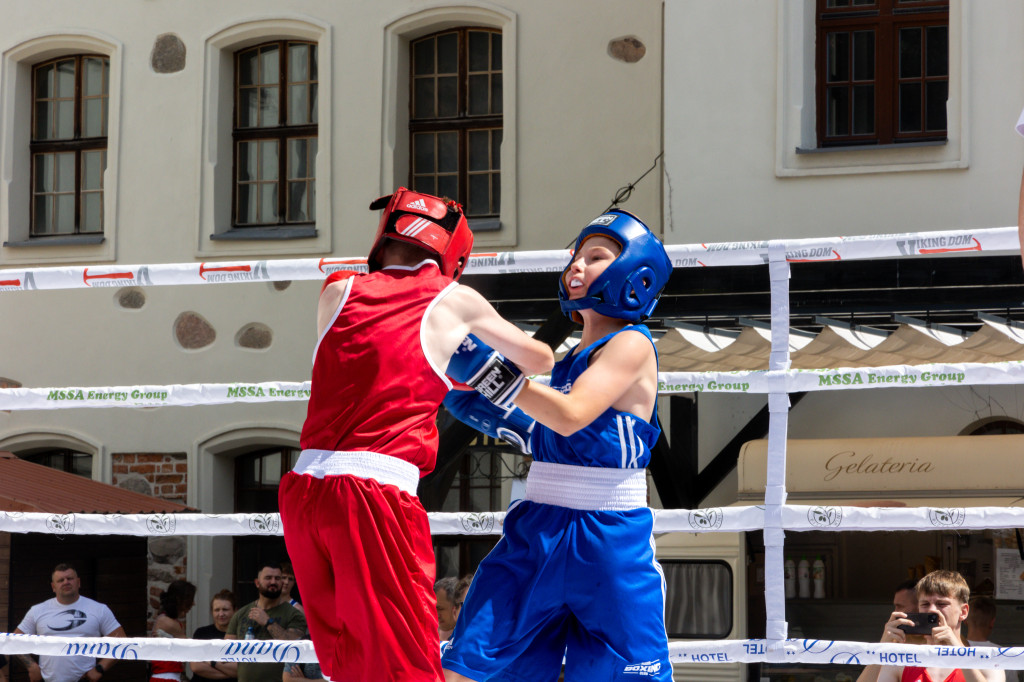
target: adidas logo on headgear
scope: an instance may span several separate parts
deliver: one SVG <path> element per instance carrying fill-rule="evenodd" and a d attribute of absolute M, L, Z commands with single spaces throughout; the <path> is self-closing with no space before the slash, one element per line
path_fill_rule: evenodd
<path fill-rule="evenodd" d="M 406 205 L 406 208 L 411 209 L 425 211 L 428 209 L 425 203 L 422 199 L 416 199 Z"/>

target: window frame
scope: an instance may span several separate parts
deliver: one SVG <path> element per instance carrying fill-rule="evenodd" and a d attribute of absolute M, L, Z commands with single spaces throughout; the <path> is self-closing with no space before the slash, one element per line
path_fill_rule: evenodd
<path fill-rule="evenodd" d="M 410 41 L 409 78 L 409 139 L 410 158 L 408 183 L 413 189 L 417 186 L 414 154 L 416 135 L 424 133 L 455 133 L 457 137 L 457 179 L 458 197 L 451 197 L 464 205 L 471 228 L 477 231 L 500 229 L 500 188 L 501 178 L 500 153 L 493 149 L 495 129 L 504 134 L 503 113 L 470 114 L 470 75 L 469 62 L 470 34 L 476 32 L 498 36 L 504 41 L 501 29 L 484 26 L 456 26 L 420 36 Z M 442 35 L 456 35 L 457 42 L 456 103 L 454 116 L 441 116 L 415 118 L 416 80 L 424 76 L 415 72 L 415 60 L 413 56 L 417 44 L 426 40 L 438 40 Z M 497 169 L 491 167 L 486 171 L 471 171 L 469 167 L 469 137 L 472 132 L 488 132 L 491 138 L 488 142 L 488 156 L 491 161 L 498 155 L 499 161 Z M 488 193 L 490 200 L 489 209 L 497 205 L 499 209 L 471 214 L 470 195 L 470 176 L 483 173 L 497 176 L 498 185 L 496 191 L 492 181 Z M 502 91 L 504 87 L 504 61 L 501 70 L 488 69 L 487 73 L 492 76 L 496 73 L 502 76 Z M 489 104 L 493 90 L 487 92 Z M 438 71 L 432 72 L 436 82 Z M 487 53 L 493 55 L 493 45 Z M 435 88 L 435 101 L 439 94 Z"/>
<path fill-rule="evenodd" d="M 487 3 L 465 0 L 459 4 L 424 9 L 403 15 L 385 25 L 382 76 L 384 98 L 380 164 L 381 172 L 379 192 L 382 196 L 408 181 L 411 163 L 409 142 L 410 42 L 421 36 L 460 26 L 474 26 L 499 29 L 502 34 L 503 93 L 502 100 L 503 128 L 501 146 L 500 214 L 493 222 L 494 231 L 481 230 L 480 219 L 469 219 L 470 227 L 475 230 L 474 248 L 514 247 L 518 244 L 517 227 L 518 220 L 517 95 L 517 15 L 512 11 Z"/>
<path fill-rule="evenodd" d="M 817 0 L 796 0 L 777 4 L 776 71 L 775 174 L 777 178 L 885 173 L 915 171 L 960 170 L 970 168 L 971 91 L 971 41 L 974 30 L 970 3 L 965 0 L 949 0 L 949 80 L 947 104 L 947 135 L 945 141 L 903 143 L 896 145 L 861 145 L 819 148 L 817 141 L 816 70 L 816 22 Z"/>
<path fill-rule="evenodd" d="M 0 255 L 6 264 L 51 264 L 86 261 L 96 263 L 115 261 L 118 228 L 120 132 L 123 61 L 123 43 L 102 32 L 82 29 L 72 33 L 42 33 L 23 40 L 0 53 L 0 176 L 9 178 L 10 182 L 0 183 Z M 109 59 L 107 106 L 107 137 L 106 168 L 102 175 L 103 195 L 103 233 L 66 234 L 40 238 L 30 238 L 31 180 L 32 159 L 30 151 L 32 132 L 33 65 L 44 61 L 78 54 L 95 54 Z"/>
<path fill-rule="evenodd" d="M 33 110 L 29 148 L 30 157 L 29 228 L 29 239 L 34 241 L 75 236 L 103 235 L 104 176 L 108 151 L 110 84 L 110 59 L 107 55 L 91 53 L 81 53 L 58 56 L 32 64 L 32 92 L 31 101 Z M 73 231 L 69 233 L 53 232 L 37 233 L 36 195 L 42 194 L 36 188 L 37 165 L 42 155 L 57 154 L 74 153 L 74 218 Z M 35 106 L 39 101 L 37 71 L 42 68 L 74 59 L 75 67 L 73 105 L 73 137 L 56 139 L 39 139 Z M 106 86 L 101 97 L 106 100 L 102 111 L 104 132 L 102 136 L 86 137 L 81 133 L 84 118 L 83 101 L 86 97 L 83 85 L 84 63 L 87 58 L 100 59 L 105 62 L 104 78 Z M 82 212 L 83 194 L 98 190 L 84 190 L 82 181 L 84 153 L 103 151 L 103 170 L 100 174 L 98 192 L 100 196 L 100 230 L 82 230 Z"/>
<path fill-rule="evenodd" d="M 318 111 L 317 156 L 312 161 L 319 188 L 334 188 L 333 159 L 336 155 L 333 142 L 334 81 L 332 27 L 324 21 L 305 15 L 283 13 L 234 21 L 207 35 L 204 45 L 202 96 L 202 126 L 199 141 L 199 192 L 193 241 L 196 257 L 263 257 L 270 247 L 277 256 L 333 253 L 335 232 L 332 226 L 338 219 L 332 209 L 337 191 L 319 191 L 316 195 L 315 219 L 313 224 L 234 228 L 233 196 L 235 189 L 233 129 L 235 120 L 234 67 L 235 53 L 245 48 L 276 40 L 316 42 L 318 50 Z"/>
<path fill-rule="evenodd" d="M 815 74 L 817 146 L 821 148 L 861 145 L 883 145 L 941 141 L 946 140 L 948 127 L 932 131 L 923 129 L 918 132 L 899 132 L 900 118 L 899 32 L 904 28 L 944 26 L 947 30 L 947 67 L 945 76 L 933 79 L 947 82 L 947 102 L 949 97 L 950 61 L 949 39 L 950 7 L 948 0 L 916 0 L 910 5 L 900 8 L 907 0 L 877 0 L 870 5 L 828 8 L 828 0 L 816 0 L 815 25 Z M 827 77 L 828 48 L 826 39 L 829 34 L 837 32 L 853 33 L 868 30 L 874 31 L 874 79 L 868 82 L 874 82 L 874 132 L 864 134 L 852 133 L 853 117 L 850 118 L 851 131 L 845 135 L 828 136 Z M 923 73 L 919 80 L 926 83 L 929 77 Z M 857 83 L 852 71 L 848 83 Z M 927 108 L 922 104 L 922 117 Z M 922 47 L 922 60 L 926 56 Z"/>
<path fill-rule="evenodd" d="M 295 125 L 287 124 L 289 110 L 288 86 L 293 83 L 289 78 L 289 47 L 294 44 L 302 44 L 319 49 L 316 41 L 293 39 L 279 39 L 241 47 L 233 53 L 234 75 L 233 85 L 232 140 L 232 171 L 231 228 L 247 230 L 290 228 L 316 225 L 315 211 L 312 219 L 292 222 L 287 219 L 289 205 L 288 144 L 292 140 L 309 139 L 318 140 L 319 117 L 315 122 Z M 240 145 L 247 142 L 273 140 L 278 143 L 277 186 L 278 221 L 274 222 L 240 223 L 238 199 L 242 182 L 239 178 Z M 243 128 L 239 126 L 241 85 L 240 80 L 242 54 L 274 45 L 278 48 L 278 120 L 276 124 Z M 319 79 L 312 81 L 319 87 Z M 314 188 L 317 179 L 313 176 Z"/>

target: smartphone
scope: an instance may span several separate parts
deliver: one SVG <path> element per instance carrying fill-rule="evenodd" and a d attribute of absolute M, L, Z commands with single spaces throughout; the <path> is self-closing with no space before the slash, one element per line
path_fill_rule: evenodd
<path fill-rule="evenodd" d="M 914 622 L 914 625 L 899 624 L 897 627 L 906 633 L 911 634 L 917 634 L 930 635 L 934 627 L 938 626 L 939 620 L 937 613 L 932 612 L 930 613 L 907 613 L 906 618 Z"/>

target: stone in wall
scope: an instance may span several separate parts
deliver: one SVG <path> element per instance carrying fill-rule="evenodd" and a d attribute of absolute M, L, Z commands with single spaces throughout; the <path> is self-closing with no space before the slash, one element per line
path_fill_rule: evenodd
<path fill-rule="evenodd" d="M 141 309 L 146 304 L 146 297 L 142 289 L 135 287 L 128 287 L 117 290 L 116 301 L 121 308 L 133 310 Z"/>
<path fill-rule="evenodd" d="M 235 340 L 236 345 L 243 348 L 254 349 L 266 349 L 271 345 L 273 337 L 273 333 L 271 329 L 265 325 L 260 323 L 251 323 L 242 327 L 236 335 Z"/>
<path fill-rule="evenodd" d="M 608 53 L 615 59 L 628 63 L 636 63 L 646 55 L 646 47 L 638 38 L 631 36 L 627 36 L 611 40 L 608 45 Z"/>
<path fill-rule="evenodd" d="M 151 63 L 153 70 L 157 73 L 175 73 L 184 69 L 186 60 L 186 49 L 182 40 L 176 35 L 172 33 L 166 33 L 158 36 L 155 41 L 151 54 Z"/>
<path fill-rule="evenodd" d="M 176 340 L 182 348 L 192 350 L 202 348 L 212 344 L 216 337 L 216 332 L 212 325 L 198 313 L 187 311 L 180 314 L 174 322 L 174 332 Z"/>

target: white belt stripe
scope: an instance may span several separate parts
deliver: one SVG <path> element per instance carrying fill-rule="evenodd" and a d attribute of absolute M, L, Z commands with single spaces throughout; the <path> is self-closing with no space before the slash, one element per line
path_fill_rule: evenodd
<path fill-rule="evenodd" d="M 624 430 L 621 416 L 616 416 L 616 423 L 620 442 L 621 464 L 621 468 L 626 468 L 626 446 Z"/>

